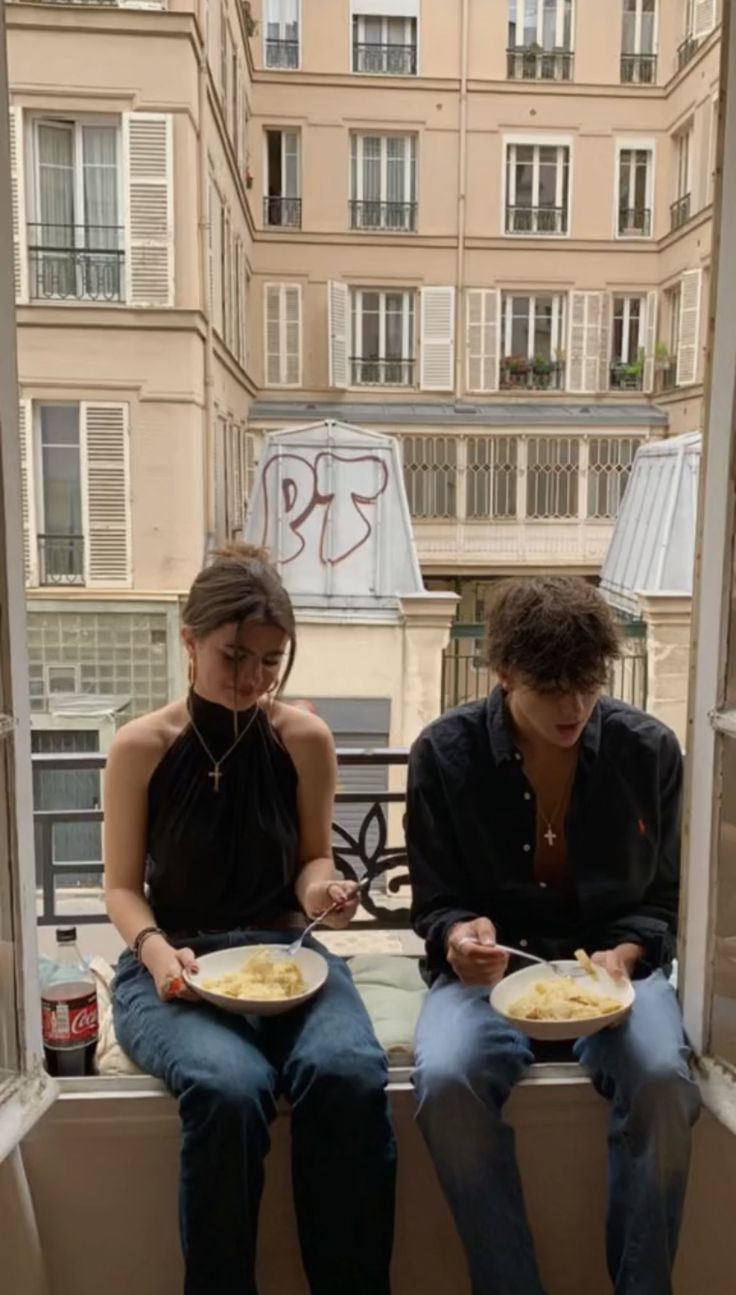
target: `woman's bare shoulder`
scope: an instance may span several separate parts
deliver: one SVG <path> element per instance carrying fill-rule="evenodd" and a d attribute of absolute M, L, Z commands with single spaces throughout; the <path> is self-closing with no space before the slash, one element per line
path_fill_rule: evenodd
<path fill-rule="evenodd" d="M 150 772 L 176 739 L 186 725 L 188 718 L 186 703 L 182 700 L 178 700 L 157 710 L 131 720 L 118 731 L 111 745 L 108 762 L 130 765 L 136 761 L 141 761 L 141 771 Z"/>
<path fill-rule="evenodd" d="M 334 742 L 328 725 L 316 715 L 301 708 L 277 701 L 273 705 L 270 718 L 276 732 L 288 748 L 295 744 L 299 748 L 334 747 Z"/>

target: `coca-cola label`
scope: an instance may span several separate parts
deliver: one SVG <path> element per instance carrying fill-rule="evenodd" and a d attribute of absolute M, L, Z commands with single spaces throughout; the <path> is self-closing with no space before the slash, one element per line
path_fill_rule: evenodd
<path fill-rule="evenodd" d="M 96 990 L 92 989 L 88 995 L 68 1001 L 58 1000 L 42 997 L 42 1016 L 43 1038 L 45 1046 L 58 1048 L 84 1046 L 96 1041 L 99 1031 L 98 1011 Z"/>

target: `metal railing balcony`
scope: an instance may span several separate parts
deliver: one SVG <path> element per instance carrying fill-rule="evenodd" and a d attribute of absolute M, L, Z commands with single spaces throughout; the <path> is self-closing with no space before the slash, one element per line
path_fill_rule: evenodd
<path fill-rule="evenodd" d="M 540 358 L 526 360 L 520 357 L 510 357 L 501 361 L 500 372 L 500 381 L 501 389 L 548 390 L 564 390 L 565 374 L 564 363 L 544 360 Z"/>
<path fill-rule="evenodd" d="M 350 361 L 352 385 L 389 386 L 414 386 L 415 360 L 409 359 L 371 358 L 351 357 Z"/>
<path fill-rule="evenodd" d="M 415 44 L 354 43 L 353 48 L 353 72 L 369 74 L 408 76 L 417 75 L 417 48 Z"/>
<path fill-rule="evenodd" d="M 573 53 L 565 49 L 556 49 L 549 51 L 542 50 L 537 47 L 509 47 L 507 51 L 507 79 L 568 81 L 572 79 L 573 65 Z"/>
<path fill-rule="evenodd" d="M 300 44 L 299 40 L 270 39 L 266 39 L 266 67 L 270 69 L 299 69 L 299 58 Z"/>
<path fill-rule="evenodd" d="M 568 225 L 568 207 L 556 207 L 542 206 L 532 207 L 513 205 L 508 205 L 506 211 L 506 233 L 542 235 L 558 235 L 567 233 Z"/>
<path fill-rule="evenodd" d="M 264 200 L 264 224 L 269 227 L 301 228 L 302 222 L 302 202 L 300 198 L 273 196 L 266 196 Z"/>
<path fill-rule="evenodd" d="M 403 232 L 416 232 L 417 202 L 390 202 L 366 200 L 350 200 L 350 224 L 352 229 Z"/>
<path fill-rule="evenodd" d="M 699 47 L 699 41 L 694 36 L 690 35 L 678 46 L 676 57 L 676 64 L 678 72 L 687 66 L 694 57 Z"/>
<path fill-rule="evenodd" d="M 123 246 L 124 227 L 55 225 L 44 223 L 31 223 L 27 226 L 30 297 L 35 300 L 82 300 L 117 302 L 125 299 L 125 254 Z"/>
<path fill-rule="evenodd" d="M 609 384 L 611 390 L 630 390 L 643 391 L 643 367 L 640 362 L 612 361 L 610 368 Z"/>
<path fill-rule="evenodd" d="M 46 533 L 37 535 L 39 570 L 39 582 L 41 586 L 60 585 L 84 585 L 84 536 L 80 534 L 50 534 Z"/>
<path fill-rule="evenodd" d="M 621 54 L 620 77 L 622 84 L 656 85 L 657 65 L 657 56 L 653 54 Z"/>
<path fill-rule="evenodd" d="M 631 236 L 650 237 L 652 230 L 652 213 L 649 207 L 641 208 L 623 208 L 619 209 L 618 232 L 621 236 Z"/>
<path fill-rule="evenodd" d="M 687 192 L 670 205 L 671 229 L 676 231 L 689 220 L 691 213 L 691 195 Z"/>

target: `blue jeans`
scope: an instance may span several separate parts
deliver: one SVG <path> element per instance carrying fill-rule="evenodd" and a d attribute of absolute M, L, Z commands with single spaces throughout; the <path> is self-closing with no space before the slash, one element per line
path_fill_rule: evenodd
<path fill-rule="evenodd" d="M 324 987 L 309 1004 L 278 1016 L 260 1018 L 231 1015 L 205 1003 L 160 1002 L 149 974 L 128 952 L 121 957 L 114 987 L 114 1021 L 120 1045 L 142 1069 L 161 1079 L 177 1099 L 183 1128 L 180 1185 L 180 1225 L 186 1270 L 185 1295 L 256 1295 L 255 1266 L 258 1215 L 269 1135 L 278 1097 L 284 1095 L 291 1105 L 292 1177 L 302 1256 L 312 1295 L 388 1295 L 394 1217 L 395 1145 L 386 1096 L 387 1063 L 346 965 L 315 944 L 329 961 L 331 971 Z M 243 944 L 289 942 L 295 933 L 239 932 L 189 941 L 196 953 Z"/>
<path fill-rule="evenodd" d="M 427 996 L 417 1030 L 415 1083 L 418 1097 L 418 1121 L 431 1153 L 467 1255 L 474 1295 L 544 1295 L 526 1215 L 512 1129 L 503 1121 L 501 1111 L 512 1087 L 536 1059 L 529 1039 L 490 1009 L 487 989 L 466 988 L 446 976 L 437 981 Z M 699 1111 L 699 1091 L 689 1072 L 689 1054 L 675 992 L 661 971 L 637 983 L 635 1004 L 624 1024 L 575 1043 L 574 1054 L 612 1106 L 609 1136 L 609 1201 L 607 1225 L 607 1259 L 616 1295 L 672 1295 L 671 1276 L 689 1167 L 690 1129 Z"/>

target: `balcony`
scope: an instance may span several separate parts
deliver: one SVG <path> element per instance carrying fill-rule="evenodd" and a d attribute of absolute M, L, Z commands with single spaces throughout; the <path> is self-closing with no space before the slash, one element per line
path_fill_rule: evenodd
<path fill-rule="evenodd" d="M 301 228 L 302 222 L 302 200 L 298 198 L 275 196 L 266 196 L 264 200 L 264 224 L 269 227 Z"/>
<path fill-rule="evenodd" d="M 621 54 L 620 77 L 622 84 L 652 85 L 656 84 L 657 64 L 657 56 L 652 54 Z"/>
<path fill-rule="evenodd" d="M 123 227 L 75 226 L 30 223 L 28 227 L 28 252 L 30 295 L 33 300 L 70 300 L 108 302 L 119 302 L 125 300 L 125 254 L 122 248 L 124 233 Z"/>
<path fill-rule="evenodd" d="M 416 232 L 417 203 L 388 202 L 378 201 L 350 200 L 350 227 L 357 230 L 397 232 Z"/>
<path fill-rule="evenodd" d="M 564 364 L 539 358 L 531 360 L 520 357 L 509 357 L 502 360 L 500 368 L 500 386 L 502 390 L 533 390 L 546 391 L 553 390 L 560 391 L 564 390 L 565 372 Z"/>
<path fill-rule="evenodd" d="M 397 386 L 412 387 L 415 382 L 415 361 L 411 359 L 387 359 L 351 357 L 350 361 L 351 371 L 351 384 L 357 386 Z"/>
<path fill-rule="evenodd" d="M 671 230 L 676 230 L 683 226 L 689 220 L 691 213 L 691 195 L 688 193 L 679 198 L 670 205 Z"/>
<path fill-rule="evenodd" d="M 417 554 L 423 569 L 429 572 L 472 572 L 482 568 L 522 570 L 534 567 L 552 571 L 575 566 L 597 571 L 605 558 L 613 533 L 615 523 L 613 519 L 483 519 L 429 518 L 413 520 Z"/>
<path fill-rule="evenodd" d="M 652 230 L 652 214 L 650 208 L 623 208 L 619 210 L 618 229 L 619 236 L 624 236 L 650 237 Z"/>
<path fill-rule="evenodd" d="M 543 235 L 565 235 L 568 231 L 568 214 L 567 207 L 551 207 L 547 206 L 527 207 L 509 204 L 506 209 L 506 234 Z"/>
<path fill-rule="evenodd" d="M 353 71 L 357 73 L 380 75 L 413 76 L 417 74 L 417 48 L 415 44 L 397 44 L 355 43 L 353 47 Z"/>
<path fill-rule="evenodd" d="M 43 586 L 51 586 L 84 585 L 84 536 L 80 534 L 38 534 L 39 583 Z"/>
<path fill-rule="evenodd" d="M 694 36 L 690 35 L 678 46 L 676 57 L 676 62 L 677 72 L 682 71 L 689 64 L 696 54 L 699 47 L 699 42 Z"/>
<path fill-rule="evenodd" d="M 270 69 L 298 69 L 300 46 L 299 40 L 266 39 L 266 67 Z"/>
<path fill-rule="evenodd" d="M 657 367 L 655 378 L 655 391 L 660 394 L 675 390 L 677 386 L 677 360 L 674 358 Z"/>
<path fill-rule="evenodd" d="M 572 80 L 573 56 L 571 51 L 563 49 L 545 51 L 536 46 L 529 47 L 513 47 L 507 49 L 507 79 L 567 81 Z"/>
<path fill-rule="evenodd" d="M 643 365 L 639 362 L 614 361 L 610 366 L 609 377 L 609 386 L 612 391 L 643 391 Z"/>

